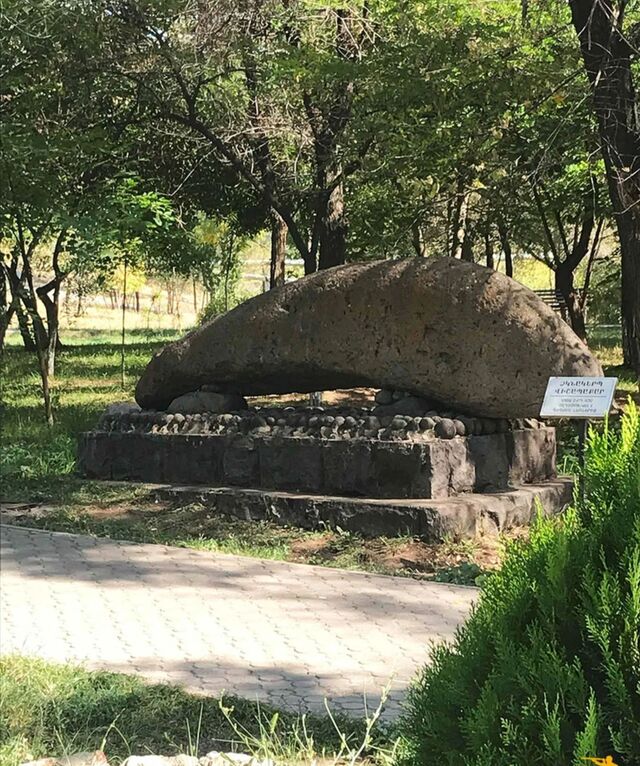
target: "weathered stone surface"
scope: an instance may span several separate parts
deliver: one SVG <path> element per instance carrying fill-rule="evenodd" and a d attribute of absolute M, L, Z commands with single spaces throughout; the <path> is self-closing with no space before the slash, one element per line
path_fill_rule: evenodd
<path fill-rule="evenodd" d="M 158 498 L 200 503 L 207 511 L 249 520 L 268 520 L 284 526 L 294 525 L 309 529 L 339 528 L 373 537 L 381 536 L 415 535 L 428 542 L 439 541 L 449 536 L 471 538 L 484 534 L 495 535 L 509 528 L 529 525 L 537 513 L 540 504 L 544 513 L 551 515 L 562 511 L 571 500 L 573 485 L 571 479 L 563 478 L 495 493 L 469 493 L 442 499 L 393 499 L 353 498 L 234 488 L 156 487 L 152 490 Z"/>
<path fill-rule="evenodd" d="M 251 394 L 303 392 L 365 385 L 404 391 L 448 404 L 460 413 L 516 418 L 537 417 L 549 375 L 602 375 L 600 364 L 566 324 L 529 289 L 497 272 L 451 258 L 433 259 L 417 258 L 347 265 L 314 274 L 251 299 L 167 347 L 149 363 L 138 384 L 135 398 L 145 408 L 164 409 L 175 397 L 209 384 L 230 392 Z"/>
<path fill-rule="evenodd" d="M 446 439 L 453 439 L 456 435 L 456 427 L 454 421 L 448 418 L 444 418 L 435 424 L 435 433 L 439 438 Z"/>
<path fill-rule="evenodd" d="M 172 400 L 166 409 L 168 413 L 192 414 L 209 412 L 218 413 L 227 413 L 234 410 L 247 409 L 247 402 L 243 397 L 236 394 L 227 394 L 204 391 L 196 391 L 184 394 Z"/>
<path fill-rule="evenodd" d="M 129 756 L 125 761 L 123 766 L 201 766 L 201 759 L 195 756 L 182 754 L 172 757 L 157 755 Z"/>
<path fill-rule="evenodd" d="M 555 429 L 542 427 L 535 430 L 531 429 L 511 432 L 505 435 L 507 440 L 509 460 L 509 481 L 516 485 L 536 481 L 543 477 L 555 476 L 556 470 L 556 450 Z"/>
<path fill-rule="evenodd" d="M 81 752 L 57 758 L 53 757 L 46 758 L 21 764 L 21 766 L 109 766 L 106 756 L 103 751 L 94 751 L 90 752 Z"/>
<path fill-rule="evenodd" d="M 260 479 L 256 485 L 276 487 L 288 490 L 295 490 L 304 487 L 311 491 L 319 491 L 322 483 L 322 464 L 321 441 L 312 439 L 276 439 L 260 439 L 258 448 Z"/>
<path fill-rule="evenodd" d="M 227 752 L 227 753 L 212 751 L 200 759 L 200 766 L 276 766 L 275 762 L 269 758 L 261 760 L 245 753 L 237 753 Z"/>
<path fill-rule="evenodd" d="M 103 414 L 104 418 L 122 415 L 130 415 L 134 413 L 139 413 L 141 410 L 140 406 L 135 402 L 131 401 L 117 401 L 109 404 L 106 408 Z"/>
<path fill-rule="evenodd" d="M 206 755 L 199 758 L 191 755 L 181 754 L 174 756 L 167 756 L 151 754 L 145 755 L 132 755 L 125 759 L 122 766 L 276 766 L 275 762 L 270 759 L 258 759 L 247 753 L 222 752 L 212 751 Z M 21 764 L 21 766 L 109 766 L 106 756 L 101 750 L 93 752 L 84 752 L 58 758 L 50 757 Z"/>
<path fill-rule="evenodd" d="M 258 446 L 259 442 L 249 437 L 223 437 L 224 441 L 222 445 L 222 462 L 223 480 L 229 484 L 243 486 L 260 486 L 260 470 Z M 197 452 L 193 451 L 192 460 L 198 460 Z"/>
<path fill-rule="evenodd" d="M 432 402 L 420 397 L 412 396 L 409 396 L 396 400 L 389 404 L 380 404 L 373 411 L 377 416 L 392 415 L 421 416 L 431 409 Z"/>
<path fill-rule="evenodd" d="M 439 416 L 435 410 L 429 410 L 425 416 L 387 413 L 374 416 L 370 408 L 333 408 L 317 411 L 307 407 L 263 408 L 250 407 L 233 413 L 204 413 L 186 414 L 143 411 L 129 414 L 101 418 L 97 430 L 117 435 L 122 433 L 157 434 L 176 433 L 194 435 L 216 434 L 221 435 L 286 436 L 340 439 L 345 440 L 364 437 L 375 440 L 431 441 L 434 437 L 450 439 L 454 437 L 508 432 L 512 427 L 518 429 L 530 428 L 533 422 L 536 428 L 543 428 L 544 424 L 533 419 L 515 420 L 459 417 Z M 420 401 L 415 397 L 406 397 L 402 401 Z M 435 430 L 435 426 L 446 420 L 448 424 Z"/>
<path fill-rule="evenodd" d="M 387 405 L 391 404 L 394 400 L 393 391 L 382 389 L 375 394 L 375 402 L 380 405 Z"/>
<path fill-rule="evenodd" d="M 414 441 L 399 439 L 376 440 L 365 438 L 344 439 L 333 438 L 332 426 L 326 425 L 328 436 L 324 438 L 243 434 L 239 433 L 212 434 L 121 432 L 91 432 L 80 435 L 79 470 L 90 478 L 220 486 L 235 486 L 386 498 L 444 498 L 461 493 L 498 490 L 555 477 L 555 431 L 551 428 L 530 429 L 488 435 Z M 392 438 L 395 433 L 391 422 L 388 432 Z"/>
<path fill-rule="evenodd" d="M 82 752 L 66 756 L 59 757 L 60 766 L 109 766 L 107 757 L 103 751 L 98 750 L 91 752 Z"/>

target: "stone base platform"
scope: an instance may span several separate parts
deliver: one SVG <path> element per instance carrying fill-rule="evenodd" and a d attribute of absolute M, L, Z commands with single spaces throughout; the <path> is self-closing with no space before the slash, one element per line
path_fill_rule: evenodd
<path fill-rule="evenodd" d="M 470 493 L 441 500 L 351 498 L 228 487 L 212 487 L 148 484 L 139 485 L 147 488 L 151 494 L 159 499 L 201 504 L 209 511 L 245 520 L 267 520 L 285 526 L 297 526 L 307 529 L 339 528 L 367 536 L 417 536 L 428 542 L 438 542 L 450 535 L 457 539 L 474 538 L 479 535 L 495 535 L 510 528 L 529 526 L 540 508 L 545 515 L 553 515 L 563 511 L 572 498 L 573 482 L 570 478 L 561 477 L 553 480 L 496 493 Z"/>
<path fill-rule="evenodd" d="M 245 434 L 154 433 L 136 429 L 107 431 L 98 430 L 82 434 L 79 443 L 78 466 L 81 473 L 89 478 L 213 486 L 233 486 L 290 492 L 305 492 L 317 495 L 375 498 L 420 498 L 443 499 L 463 494 L 503 491 L 522 485 L 542 482 L 555 477 L 555 429 L 546 427 L 482 435 L 458 436 L 450 439 L 390 440 L 362 438 L 343 439 L 268 436 Z"/>

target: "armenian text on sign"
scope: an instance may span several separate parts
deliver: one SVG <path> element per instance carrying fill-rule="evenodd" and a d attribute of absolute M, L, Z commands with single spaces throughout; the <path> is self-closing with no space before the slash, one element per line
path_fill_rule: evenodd
<path fill-rule="evenodd" d="M 601 377 L 550 377 L 548 383 L 540 413 L 541 417 L 592 418 L 605 418 L 609 412 L 614 395 L 617 378 Z"/>

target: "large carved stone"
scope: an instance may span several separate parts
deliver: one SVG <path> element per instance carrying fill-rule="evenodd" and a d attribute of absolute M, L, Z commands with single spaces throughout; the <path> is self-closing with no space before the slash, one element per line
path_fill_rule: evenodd
<path fill-rule="evenodd" d="M 602 375 L 601 366 L 570 328 L 530 290 L 498 272 L 450 258 L 434 259 L 415 258 L 348 265 L 320 272 L 253 298 L 171 344 L 151 360 L 136 388 L 136 399 L 143 408 L 165 409 L 175 397 L 212 383 L 218 391 L 250 395 L 367 386 L 398 389 L 444 403 L 462 412 L 493 417 L 537 417 L 549 375 Z"/>

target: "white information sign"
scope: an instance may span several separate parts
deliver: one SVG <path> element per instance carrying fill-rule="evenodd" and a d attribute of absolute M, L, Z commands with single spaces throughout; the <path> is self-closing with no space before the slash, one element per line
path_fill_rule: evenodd
<path fill-rule="evenodd" d="M 600 418 L 606 417 L 610 410 L 618 378 L 610 377 L 550 377 L 547 386 L 540 414 L 541 417 L 571 418 L 575 419 Z"/>

